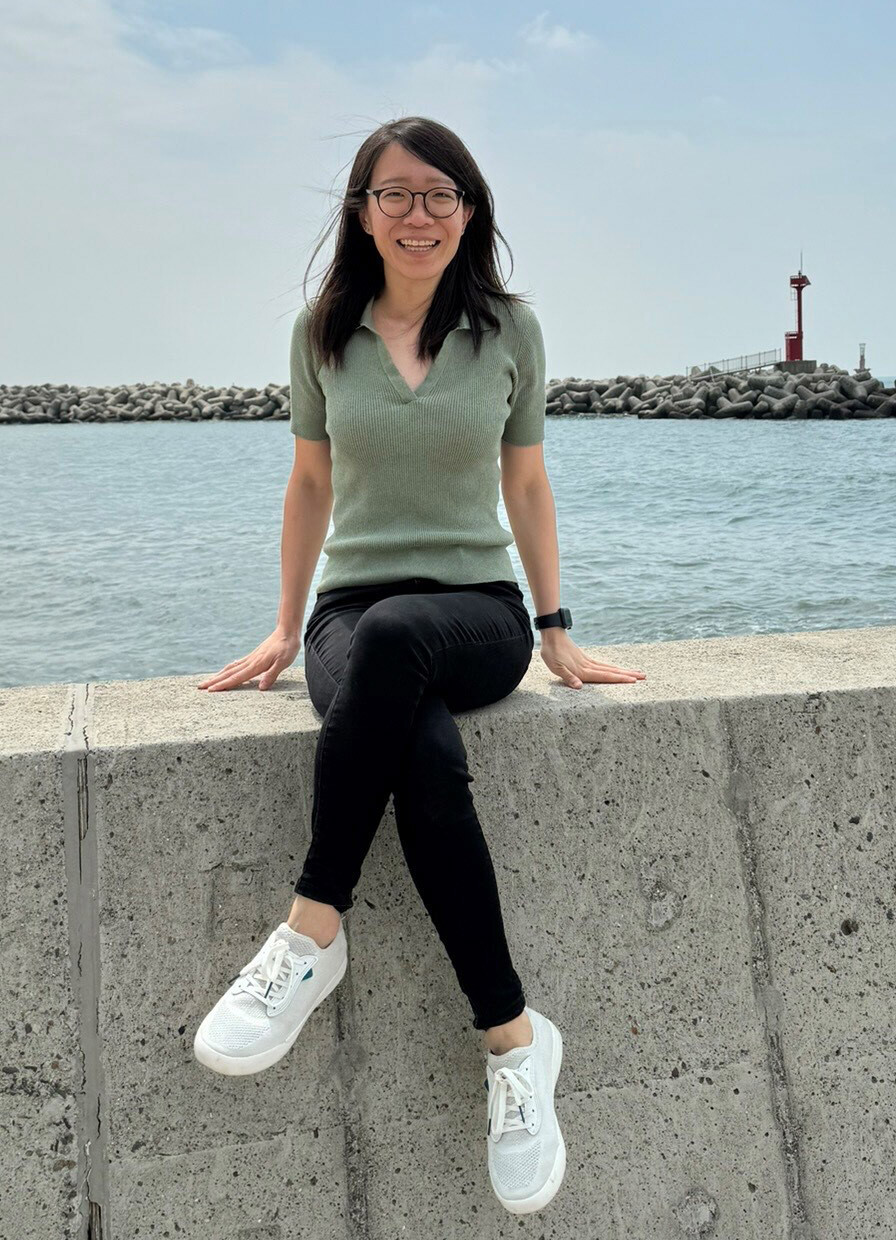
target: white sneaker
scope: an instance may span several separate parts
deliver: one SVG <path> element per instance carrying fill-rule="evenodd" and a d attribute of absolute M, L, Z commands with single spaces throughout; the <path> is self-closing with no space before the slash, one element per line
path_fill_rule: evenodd
<path fill-rule="evenodd" d="M 310 936 L 296 932 L 285 922 L 272 932 L 261 949 L 243 969 L 199 1025 L 194 1038 L 194 1056 L 205 1066 L 224 1075 L 243 1075 L 260 1071 L 276 1063 L 291 1047 L 313 1010 L 322 1003 L 343 977 L 347 966 L 347 945 L 342 921 L 334 940 L 324 949 Z"/>
<path fill-rule="evenodd" d="M 513 1048 L 499 1056 L 487 1051 L 488 1127 L 488 1170 L 494 1192 L 503 1206 L 511 1213 L 522 1214 L 538 1211 L 551 1201 L 560 1187 L 566 1169 L 566 1150 L 555 1112 L 554 1092 L 562 1061 L 563 1043 L 560 1031 L 552 1021 L 530 1006 L 525 1006 L 533 1028 L 533 1040 L 529 1045 Z"/>

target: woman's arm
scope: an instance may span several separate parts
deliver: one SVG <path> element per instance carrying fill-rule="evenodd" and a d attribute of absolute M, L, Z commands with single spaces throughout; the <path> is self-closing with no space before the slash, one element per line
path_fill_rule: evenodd
<path fill-rule="evenodd" d="M 555 502 L 544 466 L 542 445 L 517 446 L 501 443 L 501 485 L 504 502 L 513 535 L 529 584 L 537 616 L 556 611 L 560 607 L 559 586 L 559 554 Z M 551 627 L 540 631 L 540 654 L 546 665 L 570 687 L 582 688 L 584 682 L 627 683 L 646 679 L 645 673 L 639 669 L 627 669 L 593 660 L 573 642 L 563 627 Z"/>
<path fill-rule="evenodd" d="M 559 553 L 556 523 L 556 511 L 551 486 L 545 470 L 542 443 L 525 446 L 517 446 L 501 441 L 501 490 L 512 532 L 525 570 L 537 616 L 556 611 L 560 607 L 559 588 Z M 564 630 L 543 630 L 542 637 L 549 632 Z"/>
<path fill-rule="evenodd" d="M 281 544 L 281 596 L 277 619 L 277 628 L 288 635 L 300 633 L 310 587 L 328 529 L 333 502 L 330 468 L 329 440 L 314 441 L 297 438 L 295 463 L 285 492 Z"/>

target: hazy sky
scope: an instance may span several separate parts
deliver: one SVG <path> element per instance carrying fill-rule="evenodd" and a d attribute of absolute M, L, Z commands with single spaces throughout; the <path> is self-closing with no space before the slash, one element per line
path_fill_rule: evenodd
<path fill-rule="evenodd" d="M 788 279 L 805 255 L 805 356 L 855 368 L 861 340 L 874 374 L 896 373 L 896 96 L 896 7 L 890 2 L 755 3 L 575 2 L 544 8 L 499 0 L 443 3 L 110 2 L 106 0 L 0 0 L 0 256 L 0 383 L 61 382 L 102 385 L 160 379 L 224 385 L 287 382 L 289 337 L 310 255 L 362 139 L 384 120 L 417 112 L 456 129 L 485 173 L 513 259 L 499 251 L 508 288 L 530 295 L 546 336 L 548 378 L 680 371 L 692 364 L 783 345 L 794 318 Z M 314 264 L 309 296 L 323 271 L 327 248 Z"/>

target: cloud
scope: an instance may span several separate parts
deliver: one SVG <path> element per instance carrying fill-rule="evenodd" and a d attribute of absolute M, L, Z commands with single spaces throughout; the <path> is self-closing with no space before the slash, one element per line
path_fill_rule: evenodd
<path fill-rule="evenodd" d="M 813 260 L 813 349 L 825 360 L 840 360 L 835 337 L 866 338 L 854 322 L 873 322 L 869 356 L 893 338 L 889 272 L 892 208 L 877 175 L 859 192 L 846 175 L 856 152 L 835 133 L 821 163 L 808 161 L 794 177 L 791 132 L 763 119 L 758 96 L 746 134 L 728 121 L 746 99 L 742 82 L 709 83 L 668 107 L 668 81 L 645 70 L 633 95 L 625 56 L 611 58 L 607 75 L 544 73 L 546 56 L 597 46 L 590 36 L 537 16 L 514 44 L 503 38 L 485 44 L 467 30 L 415 32 L 408 54 L 391 56 L 351 38 L 334 11 L 320 37 L 339 31 L 338 52 L 319 54 L 307 25 L 259 50 L 202 25 L 166 26 L 154 0 L 0 0 L 0 161 L 7 191 L 0 199 L 4 281 L 16 293 L 0 303 L 0 383 L 55 381 L 98 383 L 193 377 L 207 383 L 284 381 L 289 330 L 312 249 L 336 205 L 358 144 L 383 120 L 408 113 L 432 115 L 453 127 L 482 162 L 514 258 L 509 286 L 535 292 L 550 341 L 553 372 L 676 368 L 684 357 L 733 353 L 774 342 L 790 322 L 789 305 L 776 306 L 800 240 Z M 327 267 L 329 245 L 314 259 L 308 291 Z M 723 266 L 732 284 L 720 298 L 711 274 Z M 883 263 L 881 279 L 867 284 L 868 263 Z"/>
<path fill-rule="evenodd" d="M 442 80 L 450 83 L 450 89 L 454 95 L 461 95 L 467 88 L 491 85 L 500 78 L 526 73 L 528 67 L 522 61 L 494 56 L 486 57 L 467 57 L 461 44 L 453 42 L 439 42 L 430 46 L 424 54 L 402 68 L 401 81 L 420 89 L 422 93 L 430 93 L 433 83 Z M 431 110 L 427 109 L 427 114 L 432 114 Z"/>
<path fill-rule="evenodd" d="M 5 18 L 0 24 L 0 158 L 8 191 L 0 200 L 4 277 L 18 293 L 0 306 L 0 382 L 59 381 L 94 383 L 191 376 L 200 380 L 265 382 L 282 373 L 290 315 L 301 302 L 301 281 L 313 245 L 331 206 L 332 173 L 359 138 L 328 138 L 335 130 L 374 126 L 366 119 L 371 95 L 367 85 L 297 41 L 285 43 L 272 64 L 249 62 L 236 41 L 195 27 L 180 31 L 95 0 L 1 0 Z"/>
<path fill-rule="evenodd" d="M 248 51 L 239 41 L 228 34 L 211 28 L 195 26 L 178 27 L 137 15 L 129 15 L 122 20 L 121 34 L 142 50 L 153 51 L 173 69 L 189 69 L 204 65 L 239 63 L 248 59 Z"/>
<path fill-rule="evenodd" d="M 291 317 L 302 301 L 302 282 L 311 251 L 334 209 L 358 144 L 384 119 L 410 112 L 446 117 L 433 98 L 433 82 L 441 82 L 449 122 L 471 142 L 485 130 L 496 83 L 525 71 L 514 58 L 473 54 L 458 41 L 427 43 L 424 55 L 398 60 L 369 58 L 364 69 L 321 54 L 298 37 L 282 41 L 262 64 L 251 58 L 237 40 L 199 26 L 168 27 L 142 4 L 83 0 L 0 0 L 0 159 L 9 191 L 0 201 L 5 277 L 18 294 L 0 304 L 0 382 L 57 381 L 95 383 L 192 376 L 201 382 L 266 382 L 283 373 Z M 329 259 L 329 246 L 314 260 L 308 292 L 312 292 Z"/>
<path fill-rule="evenodd" d="M 565 26 L 558 24 L 549 26 L 545 23 L 549 11 L 544 11 L 531 21 L 522 27 L 520 33 L 525 42 L 534 47 L 541 47 L 554 51 L 571 51 L 576 52 L 595 49 L 599 44 L 592 36 L 581 30 L 574 31 Z"/>

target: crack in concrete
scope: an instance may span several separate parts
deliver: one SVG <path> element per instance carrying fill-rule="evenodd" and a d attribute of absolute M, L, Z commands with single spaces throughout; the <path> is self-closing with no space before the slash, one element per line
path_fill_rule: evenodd
<path fill-rule="evenodd" d="M 365 1135 L 363 1107 L 363 1090 L 360 1095 L 354 1088 L 356 1060 L 362 1060 L 367 1057 L 358 1054 L 358 1045 L 353 1033 L 355 1007 L 353 981 L 351 971 L 351 940 L 347 917 L 344 922 L 349 961 L 342 982 L 335 990 L 336 1012 L 337 1049 L 331 1062 L 339 1075 L 341 1086 L 341 1106 L 344 1136 L 344 1164 L 345 1168 L 347 1233 L 350 1240 L 369 1240 L 370 1232 L 368 1192 L 368 1179 L 370 1167 L 370 1156 Z"/>
<path fill-rule="evenodd" d="M 773 1112 L 779 1135 L 784 1167 L 790 1226 L 788 1240 L 813 1240 L 803 1187 L 798 1126 L 795 1121 L 781 1038 L 783 1019 L 783 998 L 773 983 L 767 928 L 767 912 L 758 877 L 758 852 L 751 819 L 751 795 L 748 779 L 744 776 L 738 754 L 737 737 L 732 717 L 732 702 L 722 698 L 716 703 L 728 757 L 725 779 L 720 781 L 720 793 L 735 822 L 735 836 L 746 903 L 751 946 L 750 957 L 754 996 L 765 1027 L 768 1070 Z"/>
<path fill-rule="evenodd" d="M 61 757 L 62 769 L 64 844 L 72 983 L 77 1014 L 81 1076 L 80 1101 L 81 1118 L 78 1147 L 79 1233 L 81 1240 L 103 1240 L 103 1214 L 107 1201 L 107 1177 L 102 1109 L 103 1072 L 99 1030 L 100 963 L 98 930 L 97 849 L 92 820 L 94 775 L 89 733 L 92 721 L 93 695 L 91 684 L 73 684 Z"/>

